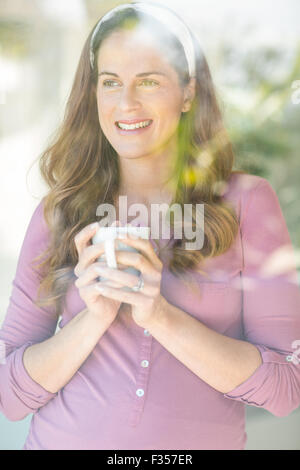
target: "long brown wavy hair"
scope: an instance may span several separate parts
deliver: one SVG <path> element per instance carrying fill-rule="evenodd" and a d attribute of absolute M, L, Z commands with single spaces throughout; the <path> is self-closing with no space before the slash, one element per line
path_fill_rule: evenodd
<path fill-rule="evenodd" d="M 66 107 L 63 121 L 54 136 L 53 141 L 39 158 L 40 171 L 49 189 L 43 200 L 44 217 L 51 234 L 46 251 L 34 259 L 44 258 L 37 268 L 43 268 L 36 305 L 55 305 L 57 314 L 61 314 L 65 297 L 70 284 L 76 279 L 73 270 L 79 260 L 73 237 L 83 228 L 96 220 L 96 209 L 101 202 L 113 204 L 119 189 L 120 176 L 118 155 L 100 128 L 96 99 L 96 90 L 98 77 L 97 54 L 103 40 L 111 33 L 122 28 L 133 28 L 145 20 L 152 26 L 161 48 L 178 74 L 180 84 L 183 88 L 189 81 L 188 66 L 183 48 L 180 42 L 155 19 L 132 9 L 125 9 L 103 23 L 94 41 L 95 67 L 91 69 L 89 51 L 91 36 L 96 25 L 92 29 L 84 45 Z M 224 188 L 232 172 L 234 157 L 232 146 L 224 126 L 208 64 L 196 36 L 192 33 L 196 58 L 196 94 L 190 110 L 181 115 L 178 130 L 178 147 L 175 168 L 175 194 L 172 203 L 193 205 L 193 225 L 195 229 L 195 204 L 204 203 L 204 244 L 201 250 L 185 250 L 184 245 L 187 241 L 184 236 L 173 243 L 168 269 L 175 275 L 186 281 L 186 274 L 195 270 L 202 272 L 201 263 L 205 258 L 220 255 L 229 249 L 238 233 L 238 221 L 234 208 L 222 198 Z"/>

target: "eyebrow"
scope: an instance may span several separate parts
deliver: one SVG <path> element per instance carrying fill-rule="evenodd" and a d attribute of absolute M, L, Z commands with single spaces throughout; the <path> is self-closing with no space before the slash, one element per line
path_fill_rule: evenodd
<path fill-rule="evenodd" d="M 145 72 L 137 74 L 136 77 L 142 77 L 150 75 L 159 75 L 168 76 L 164 73 L 159 71 L 148 71 L 150 72 Z M 102 72 L 98 74 L 98 76 L 105 75 L 111 75 L 117 77 L 119 77 L 116 73 L 105 71 Z"/>

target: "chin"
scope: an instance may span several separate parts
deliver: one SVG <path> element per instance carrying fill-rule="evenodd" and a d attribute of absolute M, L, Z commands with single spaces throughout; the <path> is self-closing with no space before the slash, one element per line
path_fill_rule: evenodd
<path fill-rule="evenodd" d="M 151 150 L 139 151 L 141 152 L 136 151 L 136 148 L 135 151 L 129 151 L 131 150 L 123 151 L 121 150 L 117 152 L 120 158 L 127 159 L 135 159 L 140 158 L 144 156 L 149 155 L 151 152 Z"/>

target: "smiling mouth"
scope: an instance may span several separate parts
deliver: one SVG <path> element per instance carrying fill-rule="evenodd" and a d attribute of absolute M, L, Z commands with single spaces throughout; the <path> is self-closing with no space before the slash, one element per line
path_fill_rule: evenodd
<path fill-rule="evenodd" d="M 127 124 L 119 122 L 117 122 L 115 123 L 117 127 L 118 128 L 122 130 L 128 131 L 137 130 L 137 129 L 149 127 L 152 123 L 154 121 L 150 120 L 146 120 L 138 123 L 132 124 Z"/>

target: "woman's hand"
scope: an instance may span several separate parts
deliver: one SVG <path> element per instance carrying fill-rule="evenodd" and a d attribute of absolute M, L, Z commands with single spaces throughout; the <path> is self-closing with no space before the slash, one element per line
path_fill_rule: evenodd
<path fill-rule="evenodd" d="M 132 309 L 132 316 L 135 322 L 140 326 L 146 328 L 158 318 L 161 310 L 167 302 L 160 293 L 163 264 L 157 256 L 155 251 L 149 240 L 134 237 L 128 234 L 126 238 L 120 237 L 120 241 L 137 249 L 140 253 L 121 250 L 115 250 L 116 258 L 117 262 L 127 266 L 131 266 L 140 271 L 143 277 L 144 285 L 140 291 L 134 292 L 129 292 L 116 288 L 101 285 L 96 286 L 105 297 L 130 304 Z M 122 286 L 127 286 L 131 288 L 137 285 L 139 279 L 136 275 L 121 271 L 119 269 L 109 268 L 104 265 L 101 269 L 101 275 L 110 280 L 117 282 Z"/>
<path fill-rule="evenodd" d="M 103 242 L 95 245 L 91 244 L 90 240 L 95 234 L 99 226 L 92 228 L 93 224 L 84 227 L 75 237 L 74 240 L 78 255 L 78 262 L 74 269 L 74 274 L 79 278 L 75 281 L 75 285 L 79 290 L 79 295 L 85 303 L 90 313 L 92 313 L 102 318 L 105 318 L 112 322 L 116 317 L 122 301 L 116 299 L 112 299 L 102 296 L 96 286 L 104 283 L 98 281 L 99 273 L 96 269 L 97 267 L 106 266 L 105 262 L 95 262 L 105 251 Z M 114 287 L 120 287 L 121 285 L 117 282 L 111 282 L 110 285 Z M 120 225 L 118 221 L 115 224 Z"/>

